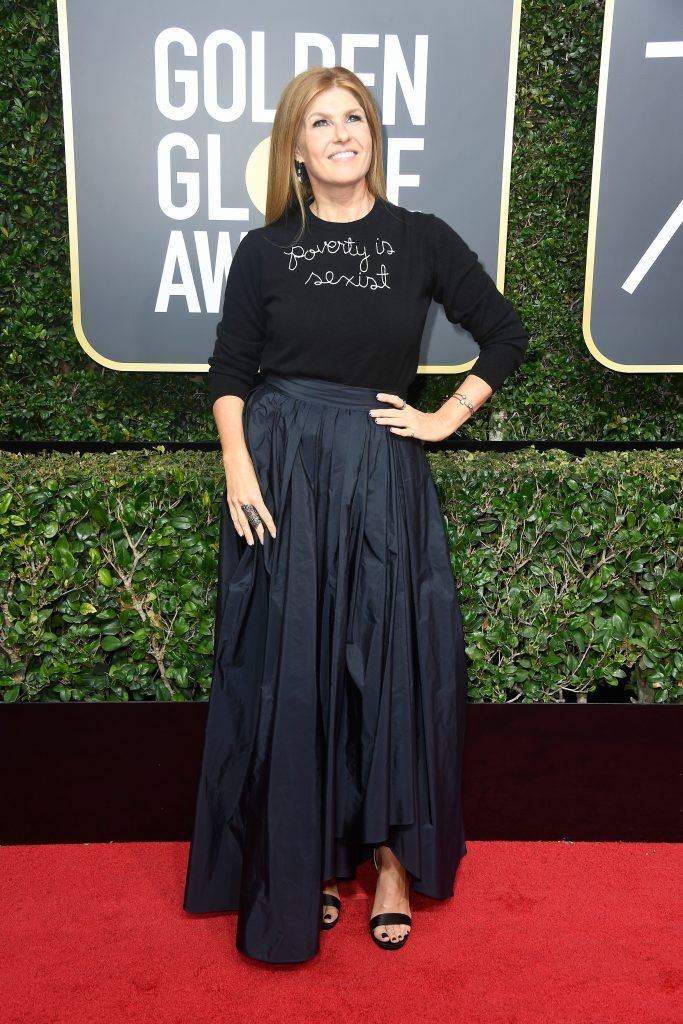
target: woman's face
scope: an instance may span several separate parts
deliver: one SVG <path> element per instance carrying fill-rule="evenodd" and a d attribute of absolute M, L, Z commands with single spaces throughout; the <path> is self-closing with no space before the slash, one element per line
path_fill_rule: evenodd
<path fill-rule="evenodd" d="M 352 185 L 365 177 L 370 165 L 372 154 L 372 139 L 370 129 L 363 109 L 354 93 L 343 87 L 334 87 L 317 94 L 308 105 L 304 114 L 295 149 L 296 160 L 303 161 L 314 191 L 318 184 L 323 186 L 338 185 Z"/>

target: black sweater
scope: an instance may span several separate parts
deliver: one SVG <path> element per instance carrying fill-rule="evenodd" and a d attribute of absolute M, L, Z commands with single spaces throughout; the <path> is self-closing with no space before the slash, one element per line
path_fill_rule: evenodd
<path fill-rule="evenodd" d="M 431 299 L 441 303 L 449 321 L 463 325 L 480 347 L 480 355 L 470 370 L 496 390 L 524 359 L 529 337 L 510 301 L 503 296 L 474 253 L 454 229 L 433 213 L 414 212 L 377 198 L 369 213 L 356 221 L 340 223 L 321 220 L 308 209 L 306 233 L 297 241 L 301 220 L 296 210 L 286 212 L 277 222 L 248 231 L 236 249 L 227 278 L 222 315 L 209 365 L 211 403 L 226 393 L 246 398 L 258 370 L 314 377 L 367 387 L 404 397 L 417 372 L 424 325 Z"/>

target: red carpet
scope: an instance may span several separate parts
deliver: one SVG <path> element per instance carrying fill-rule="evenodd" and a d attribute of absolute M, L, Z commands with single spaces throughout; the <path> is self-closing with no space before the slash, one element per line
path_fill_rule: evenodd
<path fill-rule="evenodd" d="M 454 898 L 439 902 L 412 895 L 413 931 L 405 947 L 389 954 L 375 947 L 366 929 L 375 877 L 371 863 L 363 866 L 355 883 L 341 883 L 342 917 L 336 929 L 321 933 L 320 954 L 301 965 L 268 965 L 249 960 L 234 948 L 236 913 L 188 916 L 181 909 L 187 843 L 149 843 L 4 847 L 2 851 L 3 926 L 0 1013 L 3 1024 L 109 1024 L 229 1024 L 233 1022 L 403 1022 L 538 1024 L 680 1024 L 683 1020 L 681 883 L 683 854 L 680 846 L 662 844 L 470 843 L 457 875 Z"/>

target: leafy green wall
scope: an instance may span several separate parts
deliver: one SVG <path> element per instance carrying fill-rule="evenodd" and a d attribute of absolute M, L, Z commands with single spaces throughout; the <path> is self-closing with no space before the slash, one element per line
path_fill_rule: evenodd
<path fill-rule="evenodd" d="M 581 460 L 560 450 L 540 453 L 532 446 L 517 453 L 447 451 L 428 455 L 443 514 L 465 631 L 470 700 L 481 702 L 590 702 L 683 703 L 683 534 L 679 513 L 680 461 L 670 452 L 590 452 Z M 5 701 L 183 701 L 207 698 L 211 677 L 220 504 L 225 482 L 220 459 L 212 452 L 123 451 L 105 455 L 52 453 L 48 456 L 0 454 L 0 691 Z"/>
<path fill-rule="evenodd" d="M 522 8 L 505 291 L 515 305 L 532 338 L 527 360 L 507 383 L 460 431 L 461 437 L 639 440 L 680 439 L 683 418 L 681 374 L 620 374 L 595 361 L 583 341 L 581 323 L 592 153 L 604 2 L 589 0 L 560 4 L 544 0 L 524 0 Z M 75 338 L 71 321 L 67 210 L 56 2 L 0 2 L 0 126 L 3 142 L 0 158 L 0 439 L 197 441 L 217 438 L 208 402 L 206 374 L 165 374 L 160 388 L 158 374 L 117 372 L 98 365 L 85 354 Z M 426 411 L 438 407 L 463 377 L 459 375 L 419 375 L 409 397 L 411 403 Z"/>

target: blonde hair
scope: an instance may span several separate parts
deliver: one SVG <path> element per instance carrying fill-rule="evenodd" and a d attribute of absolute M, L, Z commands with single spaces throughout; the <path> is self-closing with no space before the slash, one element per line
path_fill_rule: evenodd
<path fill-rule="evenodd" d="M 291 207 L 298 203 L 301 214 L 302 232 L 306 222 L 306 203 L 314 196 L 306 174 L 302 183 L 296 173 L 294 158 L 296 142 L 307 106 L 313 98 L 321 92 L 334 87 L 347 88 L 354 94 L 366 117 L 372 140 L 372 156 L 366 179 L 369 192 L 379 199 L 387 200 L 382 157 L 381 125 L 372 95 L 362 81 L 351 71 L 341 66 L 327 67 L 315 66 L 302 71 L 287 83 L 280 97 L 274 118 L 269 157 L 265 222 L 269 224 L 277 220 Z"/>

